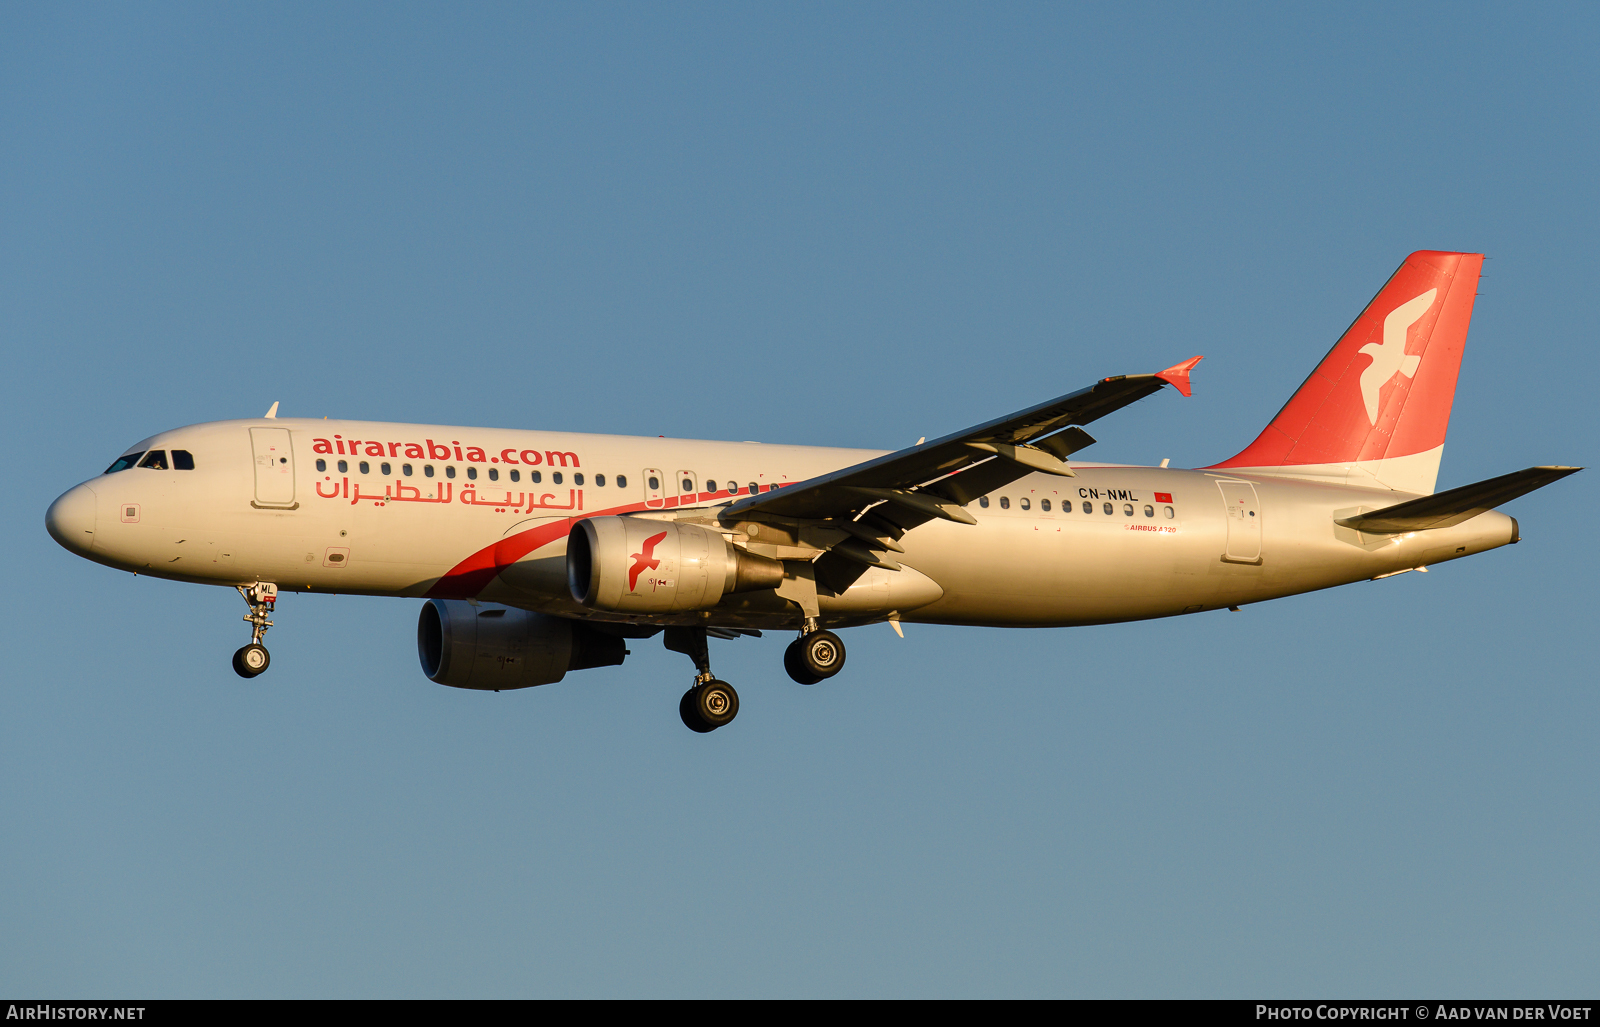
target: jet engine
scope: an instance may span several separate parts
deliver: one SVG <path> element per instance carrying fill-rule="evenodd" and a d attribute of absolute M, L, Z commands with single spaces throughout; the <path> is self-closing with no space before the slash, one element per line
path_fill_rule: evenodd
<path fill-rule="evenodd" d="M 434 682 L 455 687 L 490 690 L 513 689 L 558 682 L 568 671 L 621 664 L 626 654 L 625 639 L 575 621 L 493 604 L 474 604 L 466 601 L 431 599 L 422 607 L 418 625 L 418 652 L 425 675 Z"/>
<path fill-rule="evenodd" d="M 574 599 L 583 605 L 608 611 L 657 613 L 714 608 L 726 594 L 778 587 L 784 576 L 781 562 L 738 549 L 717 532 L 701 526 L 628 516 L 607 516 L 580 521 L 570 532 L 567 547 L 568 585 Z"/>

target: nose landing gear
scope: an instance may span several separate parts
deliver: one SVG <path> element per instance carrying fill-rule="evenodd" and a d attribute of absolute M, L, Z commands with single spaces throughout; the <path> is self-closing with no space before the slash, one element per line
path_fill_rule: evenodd
<path fill-rule="evenodd" d="M 731 722 L 738 713 L 740 699 L 732 686 L 713 677 L 710 671 L 706 629 L 668 627 L 665 632 L 664 643 L 666 648 L 689 655 L 696 667 L 695 684 L 680 698 L 679 713 L 685 726 L 698 733 L 708 733 Z"/>
<path fill-rule="evenodd" d="M 270 655 L 267 649 L 260 644 L 252 643 L 236 651 L 232 660 L 234 670 L 243 678 L 252 678 L 264 672 L 270 664 Z"/>
<path fill-rule="evenodd" d="M 812 685 L 835 675 L 844 667 L 846 653 L 842 640 L 832 632 L 819 628 L 815 620 L 808 618 L 801 635 L 787 647 L 784 656 L 784 667 L 794 681 L 804 685 Z"/>
<path fill-rule="evenodd" d="M 270 664 L 270 653 L 261 643 L 264 633 L 274 624 L 270 618 L 275 605 L 277 590 L 275 583 L 258 583 L 248 586 L 237 586 L 238 590 L 249 606 L 251 611 L 242 619 L 252 625 L 252 642 L 237 650 L 233 657 L 233 668 L 242 678 L 252 678 L 266 671 Z"/>

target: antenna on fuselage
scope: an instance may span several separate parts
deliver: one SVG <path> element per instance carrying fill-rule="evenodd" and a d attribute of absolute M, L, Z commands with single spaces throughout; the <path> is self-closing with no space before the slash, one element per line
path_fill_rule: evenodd
<path fill-rule="evenodd" d="M 275 419 L 278 412 L 279 402 L 275 401 L 263 417 L 269 419 Z"/>

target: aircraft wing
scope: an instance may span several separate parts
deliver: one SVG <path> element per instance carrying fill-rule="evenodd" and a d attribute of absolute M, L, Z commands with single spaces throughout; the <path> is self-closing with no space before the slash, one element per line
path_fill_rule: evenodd
<path fill-rule="evenodd" d="M 1108 377 L 1087 388 L 940 438 L 769 492 L 745 498 L 725 508 L 724 518 L 762 516 L 780 520 L 850 522 L 875 505 L 867 531 L 842 528 L 871 548 L 871 536 L 896 540 L 906 530 L 935 517 L 971 524 L 976 520 L 961 507 L 970 500 L 1036 471 L 1072 477 L 1066 457 L 1096 441 L 1079 427 L 1158 391 L 1169 382 L 1189 395 L 1189 373 L 1200 356 L 1158 373 Z"/>
<path fill-rule="evenodd" d="M 1338 519 L 1337 524 L 1370 533 L 1404 532 L 1453 526 L 1578 471 L 1580 467 L 1556 466 L 1537 466 L 1409 501 L 1376 511 Z"/>

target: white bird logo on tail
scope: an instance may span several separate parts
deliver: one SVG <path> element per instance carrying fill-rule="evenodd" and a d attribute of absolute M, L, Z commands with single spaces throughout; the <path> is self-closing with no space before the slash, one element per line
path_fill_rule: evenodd
<path fill-rule="evenodd" d="M 1408 330 L 1431 309 L 1438 289 L 1430 290 L 1398 306 L 1385 318 L 1382 344 L 1370 343 L 1362 347 L 1358 352 L 1371 356 L 1372 362 L 1360 375 L 1360 386 L 1369 420 L 1375 427 L 1379 411 L 1379 389 L 1398 373 L 1410 378 L 1414 376 L 1421 359 L 1421 355 L 1406 355 L 1405 350 Z"/>

